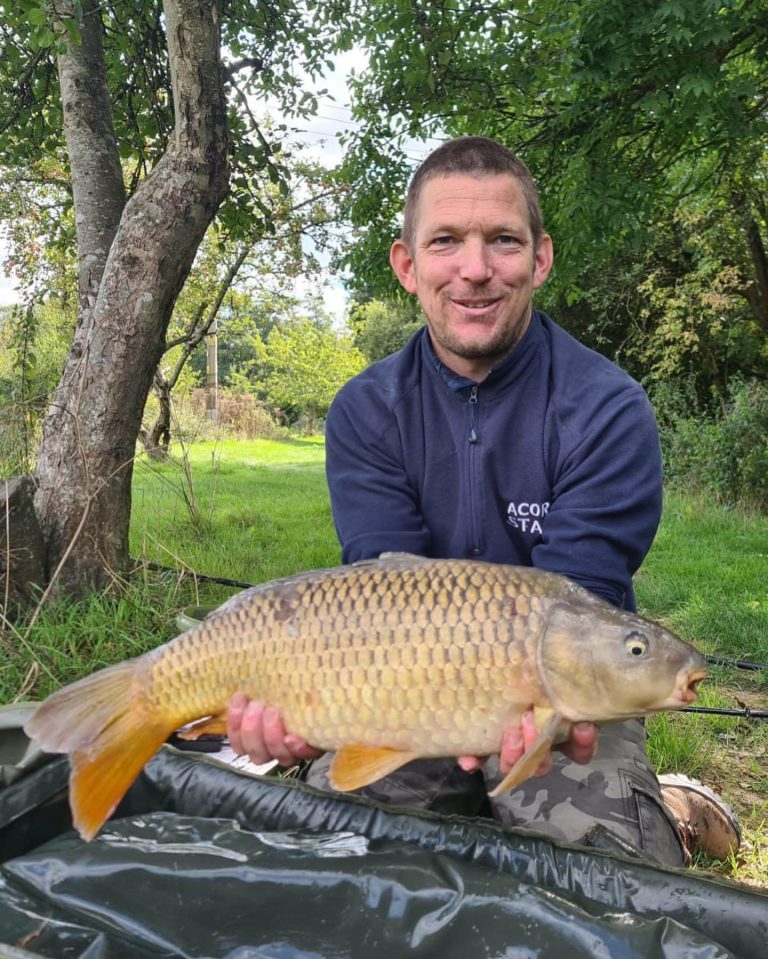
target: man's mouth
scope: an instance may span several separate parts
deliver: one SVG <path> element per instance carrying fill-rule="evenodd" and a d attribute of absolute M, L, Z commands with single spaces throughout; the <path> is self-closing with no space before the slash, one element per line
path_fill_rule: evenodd
<path fill-rule="evenodd" d="M 472 299 L 452 298 L 452 303 L 457 307 L 470 313 L 480 313 L 487 311 L 493 307 L 499 302 L 499 297 L 494 298 Z"/>

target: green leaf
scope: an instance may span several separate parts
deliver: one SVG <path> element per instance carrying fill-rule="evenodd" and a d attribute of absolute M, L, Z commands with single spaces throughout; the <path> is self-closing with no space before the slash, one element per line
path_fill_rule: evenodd
<path fill-rule="evenodd" d="M 47 13 L 41 6 L 33 6 L 28 9 L 26 14 L 29 22 L 34 25 L 44 25 L 47 21 Z"/>

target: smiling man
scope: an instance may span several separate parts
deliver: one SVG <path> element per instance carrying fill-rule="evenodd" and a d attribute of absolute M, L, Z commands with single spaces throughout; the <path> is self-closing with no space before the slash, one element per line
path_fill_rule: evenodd
<path fill-rule="evenodd" d="M 391 551 L 533 566 L 563 574 L 616 606 L 634 610 L 632 578 L 653 542 L 661 511 L 661 460 L 655 419 L 643 389 L 610 361 L 582 345 L 532 305 L 533 292 L 547 280 L 553 263 L 553 243 L 544 230 L 536 188 L 526 166 L 504 146 L 482 137 L 463 137 L 446 143 L 424 160 L 409 186 L 402 235 L 392 246 L 389 260 L 402 286 L 419 300 L 427 323 L 400 352 L 368 368 L 339 391 L 327 419 L 327 477 L 344 563 L 366 559 Z M 623 850 L 679 866 L 687 853 L 680 838 L 704 842 L 710 853 L 722 854 L 738 845 L 738 828 L 730 810 L 705 787 L 678 779 L 675 784 L 675 817 L 670 814 L 646 754 L 644 725 L 636 720 L 611 725 L 599 733 L 587 722 L 574 725 L 571 740 L 545 761 L 537 777 L 489 803 L 487 794 L 537 736 L 531 712 L 524 715 L 521 726 L 507 729 L 499 757 L 415 761 L 360 792 L 380 802 L 466 815 L 490 814 L 509 825 L 526 827 L 558 839 Z M 273 756 L 284 763 L 317 755 L 307 744 L 290 735 L 275 712 L 237 696 L 229 710 L 232 746 L 260 763 Z M 327 790 L 328 755 L 311 764 L 307 781 Z"/>
<path fill-rule="evenodd" d="M 432 346 L 438 358 L 456 373 L 479 382 L 484 379 L 496 363 L 505 358 L 523 337 L 531 320 L 533 290 L 541 286 L 549 274 L 553 263 L 552 240 L 540 227 L 540 216 L 533 228 L 521 181 L 505 173 L 479 177 L 469 174 L 429 178 L 422 186 L 407 210 L 402 239 L 393 244 L 389 260 L 404 289 L 417 296 L 425 314 Z"/>

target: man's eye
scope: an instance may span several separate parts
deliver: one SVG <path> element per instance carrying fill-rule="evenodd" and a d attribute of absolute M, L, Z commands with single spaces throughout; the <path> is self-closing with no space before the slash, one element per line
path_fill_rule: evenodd
<path fill-rule="evenodd" d="M 453 237 L 446 235 L 433 238 L 432 242 L 434 245 L 438 245 L 443 246 L 451 244 L 453 241 Z"/>
<path fill-rule="evenodd" d="M 502 234 L 496 238 L 496 242 L 502 245 L 509 245 L 518 244 L 518 239 L 511 235 Z"/>

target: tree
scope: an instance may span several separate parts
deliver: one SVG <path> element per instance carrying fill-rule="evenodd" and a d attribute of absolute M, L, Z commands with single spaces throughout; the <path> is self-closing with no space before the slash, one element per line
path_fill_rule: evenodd
<path fill-rule="evenodd" d="M 58 590 L 75 595 L 93 585 L 101 585 L 126 568 L 132 461 L 146 396 L 163 349 L 169 318 L 206 229 L 219 210 L 222 227 L 236 236 L 268 222 L 269 213 L 253 190 L 259 172 L 279 185 L 283 182 L 278 150 L 255 124 L 248 97 L 256 91 L 276 90 L 284 103 L 301 112 L 311 105 L 299 82 L 324 59 L 323 31 L 339 5 L 296 7 L 280 2 L 252 5 L 244 0 L 165 0 L 161 9 L 146 0 L 98 3 L 93 0 L 16 0 L 0 3 L 3 50 L 0 60 L 0 165 L 31 176 L 41 155 L 63 158 L 62 132 L 77 233 L 79 304 L 77 326 L 67 363 L 44 427 L 38 455 L 36 506 L 46 545 L 50 572 Z M 220 58 L 221 31 L 232 60 L 225 71 Z M 237 143 L 237 163 L 230 178 L 230 140 Z M 239 87 L 235 79 L 245 69 L 247 78 Z"/>
<path fill-rule="evenodd" d="M 415 301 L 397 300 L 382 301 L 374 299 L 354 306 L 350 312 L 349 321 L 355 345 L 365 356 L 369 362 L 375 362 L 401 349 L 423 324 L 422 312 Z"/>
<path fill-rule="evenodd" d="M 38 455 L 36 509 L 45 540 L 50 571 L 59 573 L 58 587 L 70 594 L 105 582 L 112 573 L 126 569 L 134 447 L 151 378 L 161 356 L 168 319 L 203 236 L 225 194 L 228 181 L 226 117 L 214 7 L 203 0 L 166 0 L 164 6 L 176 120 L 173 136 L 161 160 L 126 205 L 118 145 L 114 134 L 103 54 L 103 29 L 95 2 L 85 0 L 79 43 L 70 39 L 61 45 L 57 56 L 78 236 L 80 307 L 75 338 L 43 432 Z M 59 6 L 58 16 L 71 16 L 72 10 Z"/>
<path fill-rule="evenodd" d="M 349 337 L 334 331 L 327 323 L 298 318 L 295 322 L 275 327 L 269 335 L 266 344 L 266 360 L 267 364 L 266 387 L 267 397 L 271 403 L 284 411 L 293 422 L 304 415 L 315 428 L 319 419 L 325 416 L 335 394 L 346 381 L 365 367 L 365 358 L 353 345 Z"/>

